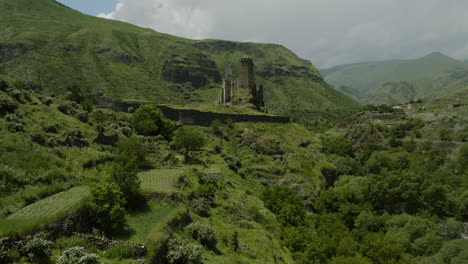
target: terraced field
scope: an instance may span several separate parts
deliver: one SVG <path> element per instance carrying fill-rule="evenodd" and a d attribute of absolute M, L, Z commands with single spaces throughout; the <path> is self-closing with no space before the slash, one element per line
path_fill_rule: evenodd
<path fill-rule="evenodd" d="M 117 238 L 124 240 L 137 243 L 146 243 L 149 241 L 157 241 L 163 238 L 165 234 L 164 229 L 170 221 L 176 217 L 180 213 L 182 209 L 172 202 L 166 201 L 162 201 L 153 199 L 153 200 L 148 201 L 148 207 L 143 211 L 134 212 L 129 215 L 127 219 L 127 224 L 131 229 Z"/>
<path fill-rule="evenodd" d="M 39 201 L 21 209 L 8 217 L 7 219 L 12 220 L 48 219 L 52 219 L 59 217 L 79 208 L 88 198 L 90 195 L 89 187 L 82 186 L 76 187 L 64 192 L 59 193 Z"/>
<path fill-rule="evenodd" d="M 177 191 L 175 186 L 179 177 L 183 173 L 183 169 L 179 168 L 174 169 L 158 169 L 142 172 L 138 174 L 141 184 L 142 191 L 145 193 L 160 193 L 169 194 L 173 193 Z"/>

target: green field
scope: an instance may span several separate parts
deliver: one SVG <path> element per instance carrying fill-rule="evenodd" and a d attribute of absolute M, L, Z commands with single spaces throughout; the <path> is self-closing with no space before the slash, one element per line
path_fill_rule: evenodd
<path fill-rule="evenodd" d="M 76 187 L 64 192 L 59 193 L 25 207 L 22 209 L 9 216 L 8 215 L 8 219 L 15 220 L 42 219 L 52 219 L 56 217 L 61 216 L 75 209 L 77 209 L 86 201 L 90 194 L 89 189 L 83 186 L 79 186 L 81 187 Z"/>
<path fill-rule="evenodd" d="M 183 169 L 177 168 L 179 169 L 158 169 L 142 172 L 138 175 L 141 182 L 141 187 L 143 192 L 148 193 L 168 193 L 168 194 L 176 192 L 175 186 L 179 177 L 182 173 Z"/>
<path fill-rule="evenodd" d="M 164 229 L 169 222 L 180 212 L 180 208 L 169 202 L 154 200 L 150 200 L 148 203 L 148 207 L 143 211 L 136 212 L 130 214 L 127 220 L 128 230 L 118 238 L 137 243 L 146 243 L 150 241 L 156 241 L 164 236 Z"/>
<path fill-rule="evenodd" d="M 82 207 L 90 195 L 88 188 L 83 186 L 80 186 L 54 195 L 39 201 L 23 208 L 6 218 L 0 220 L 0 236 L 5 234 L 16 233 L 22 233 L 29 232 L 36 229 L 45 224 L 50 223 L 59 219 Z"/>

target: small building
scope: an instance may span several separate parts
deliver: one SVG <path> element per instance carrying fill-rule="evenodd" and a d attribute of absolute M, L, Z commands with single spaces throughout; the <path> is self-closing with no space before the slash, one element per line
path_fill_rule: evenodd
<path fill-rule="evenodd" d="M 393 112 L 396 113 L 404 113 L 404 110 L 402 106 L 395 106 L 393 107 L 392 108 Z"/>

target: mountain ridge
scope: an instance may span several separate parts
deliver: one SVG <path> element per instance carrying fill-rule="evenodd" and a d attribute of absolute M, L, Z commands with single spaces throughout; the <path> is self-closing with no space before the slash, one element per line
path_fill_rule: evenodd
<path fill-rule="evenodd" d="M 123 22 L 89 16 L 68 8 L 54 1 L 0 0 L 0 7 L 0 46 L 2 50 L 0 57 L 0 77 L 8 80 L 27 79 L 40 83 L 47 90 L 54 94 L 65 93 L 65 86 L 77 82 L 113 97 L 125 99 L 137 99 L 152 100 L 157 103 L 188 104 L 205 104 L 215 102 L 221 85 L 221 79 L 227 66 L 231 65 L 236 73 L 239 59 L 246 56 L 253 58 L 257 67 L 257 82 L 264 85 L 267 89 L 265 93 L 267 107 L 272 113 L 292 116 L 297 119 L 312 120 L 322 116 L 326 119 L 336 120 L 358 109 L 358 104 L 348 97 L 328 87 L 312 63 L 302 59 L 282 45 L 218 40 L 192 40 L 169 35 Z"/>
<path fill-rule="evenodd" d="M 353 64 L 346 66 L 337 66 L 335 71 L 325 76 L 325 80 L 337 89 L 344 92 L 362 103 L 388 103 L 392 104 L 397 103 L 402 103 L 411 99 L 419 98 L 424 99 L 430 99 L 455 89 L 463 87 L 463 85 L 451 85 L 460 82 L 460 78 L 457 77 L 468 71 L 466 63 L 445 55 L 439 52 L 434 52 L 425 56 L 411 60 L 393 60 Z M 440 78 L 447 84 L 443 86 L 438 85 Z M 394 92 L 390 96 L 388 93 L 389 89 Z"/>

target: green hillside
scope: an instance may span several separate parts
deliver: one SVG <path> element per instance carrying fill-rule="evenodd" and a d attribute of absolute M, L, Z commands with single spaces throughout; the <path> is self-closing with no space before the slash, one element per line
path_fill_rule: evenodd
<path fill-rule="evenodd" d="M 439 53 L 433 53 L 415 60 L 397 60 L 356 64 L 343 67 L 334 67 L 337 69 L 325 76 L 326 81 L 341 91 L 364 103 L 401 103 L 415 98 L 430 99 L 466 85 L 467 68 L 465 63 Z M 342 89 L 343 86 L 348 88 L 347 91 Z M 349 92 L 349 90 L 354 90 L 358 92 Z"/>
<path fill-rule="evenodd" d="M 195 41 L 159 33 L 149 29 L 140 28 L 126 23 L 88 16 L 68 8 L 52 0 L 0 0 L 0 77 L 12 81 L 16 79 L 25 79 L 41 85 L 53 94 L 60 94 L 68 84 L 76 82 L 112 97 L 153 100 L 157 103 L 190 104 L 195 105 L 215 102 L 225 68 L 230 64 L 236 74 L 239 59 L 246 56 L 254 59 L 257 67 L 257 82 L 265 85 L 266 107 L 273 113 L 293 116 L 306 119 L 314 119 L 321 113 L 325 113 L 325 118 L 335 120 L 348 114 L 357 108 L 357 103 L 346 96 L 328 87 L 323 81 L 319 73 L 309 61 L 303 60 L 283 46 L 272 44 L 245 43 L 216 40 Z"/>

